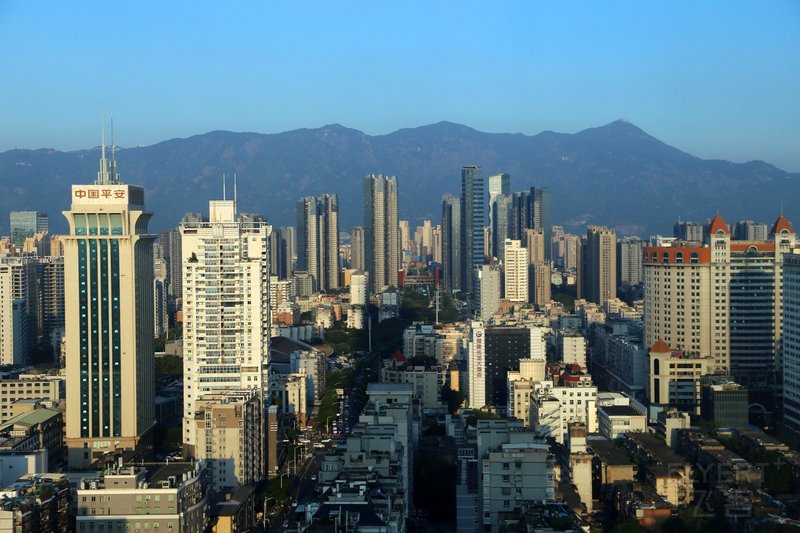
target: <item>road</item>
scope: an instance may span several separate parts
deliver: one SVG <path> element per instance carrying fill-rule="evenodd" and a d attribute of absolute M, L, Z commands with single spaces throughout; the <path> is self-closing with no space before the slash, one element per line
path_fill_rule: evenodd
<path fill-rule="evenodd" d="M 292 501 L 302 505 L 311 501 L 316 483 L 312 478 L 317 476 L 320 468 L 324 451 L 315 449 L 310 458 L 305 461 L 296 475 L 292 476 L 292 481 L 294 488 L 291 494 Z M 276 514 L 270 516 L 271 525 L 268 530 L 276 533 L 285 531 L 284 523 L 288 523 L 290 528 L 295 525 L 294 516 L 297 507 L 289 505 L 284 507 Z"/>

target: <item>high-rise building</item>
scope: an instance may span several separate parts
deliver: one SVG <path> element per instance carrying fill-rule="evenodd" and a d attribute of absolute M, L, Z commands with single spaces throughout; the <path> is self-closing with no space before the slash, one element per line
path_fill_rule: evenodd
<path fill-rule="evenodd" d="M 531 358 L 540 359 L 540 344 L 529 328 L 519 327 L 486 326 L 480 321 L 471 321 L 468 345 L 468 380 L 467 403 L 470 407 L 479 408 L 491 406 L 503 412 L 508 406 L 508 390 L 507 375 L 509 371 L 520 371 L 520 361 Z"/>
<path fill-rule="evenodd" d="M 506 300 L 519 303 L 528 301 L 529 294 L 528 279 L 529 270 L 528 251 L 524 248 L 520 246 L 520 241 L 516 240 L 506 239 L 504 246 L 504 275 L 505 289 L 504 294 Z"/>
<path fill-rule="evenodd" d="M 680 221 L 680 220 L 673 225 L 673 235 L 677 240 L 701 243 L 703 240 L 703 234 L 704 232 L 703 225 L 698 223 L 694 223 L 690 221 Z"/>
<path fill-rule="evenodd" d="M 148 233 L 147 226 L 152 213 L 145 212 L 144 191 L 141 187 L 121 184 L 114 157 L 107 161 L 103 142 L 97 180 L 92 185 L 72 185 L 72 208 L 64 213 L 69 225 L 69 235 L 64 237 L 66 372 L 67 385 L 66 440 L 70 468 L 86 468 L 100 455 L 116 450 L 135 449 L 145 443 L 155 423 L 154 397 L 155 391 L 153 329 L 153 243 L 156 236 Z"/>
<path fill-rule="evenodd" d="M 265 391 L 270 338 L 269 277 L 269 238 L 272 228 L 265 222 L 238 222 L 235 200 L 218 200 L 209 202 L 209 222 L 189 222 L 181 226 L 183 252 L 184 372 L 184 403 L 183 442 L 189 452 L 204 444 L 197 441 L 196 415 L 198 402 L 207 394 L 220 394 L 242 389 L 253 389 L 264 395 Z"/>
<path fill-rule="evenodd" d="M 750 220 L 740 220 L 735 223 L 733 229 L 733 238 L 737 240 L 750 241 L 764 241 L 768 240 L 769 230 L 768 225 Z"/>
<path fill-rule="evenodd" d="M 589 226 L 585 246 L 581 253 L 581 266 L 579 270 L 579 282 L 582 288 L 582 297 L 589 301 L 603 305 L 607 300 L 616 298 L 617 289 L 616 240 L 616 235 L 613 230 L 599 226 Z"/>
<path fill-rule="evenodd" d="M 530 265 L 534 265 L 546 262 L 547 260 L 545 255 L 546 243 L 543 230 L 538 229 L 526 229 L 524 234 L 528 256 L 528 261 Z"/>
<path fill-rule="evenodd" d="M 401 254 L 401 258 L 404 265 L 406 260 L 411 258 L 415 245 L 410 236 L 410 228 L 408 220 L 399 220 L 399 234 Z"/>
<path fill-rule="evenodd" d="M 552 198 L 550 188 L 532 188 L 533 204 L 533 228 L 543 231 L 545 246 L 545 260 L 549 262 L 552 258 Z"/>
<path fill-rule="evenodd" d="M 9 265 L 0 265 L 0 364 L 5 365 L 23 364 L 27 356 L 28 342 L 28 330 L 26 323 L 25 302 L 22 298 L 14 298 L 13 272 Z"/>
<path fill-rule="evenodd" d="M 758 389 L 777 391 L 781 370 L 780 355 L 783 309 L 783 257 L 797 246 L 796 234 L 788 220 L 781 215 L 772 228 L 770 241 L 732 241 L 728 227 L 720 215 L 716 215 L 707 228 L 704 243 L 645 248 L 644 262 L 645 318 L 645 343 L 650 346 L 658 339 L 663 339 L 669 346 L 693 354 L 713 357 L 713 372 L 732 374 L 736 380 L 753 394 Z"/>
<path fill-rule="evenodd" d="M 484 263 L 485 190 L 484 181 L 480 166 L 471 165 L 462 167 L 461 210 L 461 244 L 462 254 L 461 261 L 462 279 L 466 282 L 462 289 L 471 295 L 474 293 L 474 271 L 480 268 Z"/>
<path fill-rule="evenodd" d="M 0 257 L 0 305 L 1 310 L 0 328 L 0 364 L 27 364 L 29 352 L 37 344 L 39 305 L 42 301 L 39 291 L 39 279 L 37 275 L 37 263 L 34 257 Z"/>
<path fill-rule="evenodd" d="M 363 329 L 366 317 L 368 313 L 367 307 L 368 297 L 368 273 L 360 270 L 356 270 L 351 273 L 350 295 L 350 306 L 348 310 L 347 323 L 347 327 L 353 329 Z"/>
<path fill-rule="evenodd" d="M 442 225 L 437 225 L 433 227 L 432 234 L 432 248 L 431 252 L 432 256 L 432 260 L 434 263 L 441 264 L 443 255 L 442 250 Z"/>
<path fill-rule="evenodd" d="M 354 226 L 351 231 L 351 269 L 356 270 L 365 270 L 364 229 L 362 226 Z"/>
<path fill-rule="evenodd" d="M 783 419 L 786 426 L 800 433 L 800 254 L 786 254 L 783 259 L 783 295 L 784 301 L 783 312 Z"/>
<path fill-rule="evenodd" d="M 293 272 L 293 257 L 294 253 L 292 231 L 292 227 L 283 227 L 273 230 L 270 236 L 270 274 L 281 280 L 285 280 L 290 278 Z"/>
<path fill-rule="evenodd" d="M 65 314 L 64 263 L 63 257 L 38 257 L 37 262 L 40 291 L 41 296 L 39 300 L 39 314 L 41 326 L 41 332 L 44 342 L 49 343 L 53 353 L 57 355 L 61 339 L 64 335 L 65 321 Z"/>
<path fill-rule="evenodd" d="M 169 328 L 168 295 L 168 283 L 167 279 L 168 271 L 167 264 L 164 259 L 156 259 L 154 262 L 154 279 L 153 283 L 154 301 L 154 337 L 160 337 L 166 334 Z"/>
<path fill-rule="evenodd" d="M 529 191 L 520 191 L 512 194 L 509 218 L 509 231 L 508 229 L 509 238 L 516 240 L 525 240 L 525 229 L 534 228 L 533 205 L 533 201 Z"/>
<path fill-rule="evenodd" d="M 545 235 L 543 229 L 527 229 L 525 232 L 528 256 L 529 268 L 529 292 L 528 301 L 542 307 L 551 301 L 551 262 L 547 259 L 546 254 L 547 245 Z"/>
<path fill-rule="evenodd" d="M 376 293 L 386 286 L 397 287 L 400 267 L 400 242 L 397 203 L 398 195 L 396 176 L 368 175 L 363 180 L 364 204 L 364 233 L 365 269 L 369 274 L 368 280 L 371 292 Z"/>
<path fill-rule="evenodd" d="M 10 214 L 10 231 L 14 244 L 18 246 L 22 245 L 25 241 L 25 239 L 33 236 L 39 233 L 48 232 L 48 216 L 46 212 L 30 211 L 12 211 Z"/>
<path fill-rule="evenodd" d="M 498 194 L 490 204 L 490 215 L 492 219 L 490 228 L 491 256 L 500 259 L 503 255 L 503 247 L 505 239 L 509 238 L 509 229 L 511 216 L 512 200 L 512 196 L 507 194 Z"/>
<path fill-rule="evenodd" d="M 339 288 L 339 263 L 338 200 L 336 194 L 330 195 L 326 194 L 318 197 L 305 197 L 298 200 L 297 205 L 297 224 L 296 228 L 297 244 L 297 270 L 307 272 L 314 278 L 315 290 L 326 291 Z"/>
<path fill-rule="evenodd" d="M 508 237 L 508 208 L 510 205 L 510 174 L 506 173 L 490 176 L 488 180 L 488 188 L 489 202 L 488 200 L 489 225 L 491 233 L 491 250 L 492 256 L 498 258 L 502 257 L 502 252 L 498 250 L 502 245 L 503 241 Z M 502 205 L 495 205 L 499 202 Z M 506 197 L 501 200 L 501 196 Z"/>
<path fill-rule="evenodd" d="M 318 240 L 319 236 L 317 206 L 315 197 L 304 197 L 297 200 L 296 218 L 297 256 L 296 271 L 307 272 L 314 280 L 312 290 L 316 289 L 319 282 L 318 275 L 319 270 L 318 259 L 320 246 Z"/>
<path fill-rule="evenodd" d="M 461 272 L 462 250 L 460 241 L 461 229 L 461 202 L 460 197 L 449 195 L 444 195 L 442 201 L 442 256 L 444 283 L 446 288 L 451 291 L 460 291 L 464 285 Z"/>
<path fill-rule="evenodd" d="M 498 261 L 493 261 L 491 264 L 482 266 L 477 272 L 478 280 L 476 284 L 477 291 L 476 296 L 476 307 L 481 320 L 488 320 L 498 311 L 502 294 L 502 271 Z"/>
<path fill-rule="evenodd" d="M 630 287 L 638 285 L 642 282 L 642 262 L 645 243 L 638 237 L 624 237 L 618 242 L 617 247 L 618 280 L 622 287 Z"/>
<path fill-rule="evenodd" d="M 263 398 L 260 390 L 249 388 L 246 389 L 222 391 L 205 395 L 196 402 L 196 417 L 192 420 L 197 437 L 197 444 L 194 456 L 210 465 L 210 485 L 218 494 L 228 488 L 260 482 L 263 478 L 265 465 L 264 454 L 264 423 Z"/>

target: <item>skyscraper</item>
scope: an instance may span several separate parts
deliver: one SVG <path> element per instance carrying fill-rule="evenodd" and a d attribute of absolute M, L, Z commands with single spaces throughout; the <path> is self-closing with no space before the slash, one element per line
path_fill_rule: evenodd
<path fill-rule="evenodd" d="M 442 201 L 442 256 L 444 283 L 446 288 L 451 291 L 461 291 L 463 284 L 461 266 L 462 249 L 461 244 L 461 202 L 459 197 L 451 195 L 444 195 Z"/>
<path fill-rule="evenodd" d="M 364 230 L 362 226 L 354 226 L 351 231 L 351 269 L 364 271 L 365 267 Z"/>
<path fill-rule="evenodd" d="M 512 200 L 513 196 L 506 194 L 498 194 L 490 204 L 490 215 L 492 219 L 490 231 L 491 231 L 491 253 L 492 257 L 501 258 L 503 255 L 503 246 L 505 239 L 509 238 L 509 230 L 511 218 Z"/>
<path fill-rule="evenodd" d="M 784 268 L 783 345 L 783 404 L 784 424 L 795 431 L 800 431 L 800 254 L 785 254 L 783 261 Z"/>
<path fill-rule="evenodd" d="M 550 188 L 532 188 L 532 193 L 534 205 L 533 211 L 534 223 L 534 228 L 542 231 L 544 235 L 545 247 L 545 260 L 549 263 L 552 259 L 552 205 Z"/>
<path fill-rule="evenodd" d="M 520 191 L 512 194 L 509 218 L 509 238 L 516 240 L 525 240 L 525 229 L 534 228 L 533 209 L 533 203 L 529 191 Z"/>
<path fill-rule="evenodd" d="M 528 276 L 529 272 L 528 251 L 524 248 L 520 246 L 520 241 L 516 240 L 506 239 L 504 246 L 504 262 L 503 266 L 504 270 L 505 299 L 514 302 L 520 303 L 527 302 L 529 295 Z"/>
<path fill-rule="evenodd" d="M 505 215 L 505 219 L 501 219 L 500 227 L 498 227 L 498 219 L 495 210 L 495 204 L 501 195 L 506 196 L 510 194 L 510 174 L 506 173 L 490 176 L 488 180 L 488 191 L 489 199 L 488 203 L 489 223 L 492 238 L 491 247 L 492 255 L 499 258 L 503 256 L 498 249 L 507 236 L 507 211 L 503 210 L 501 216 Z"/>
<path fill-rule="evenodd" d="M 297 270 L 308 272 L 313 278 L 316 290 L 324 291 L 339 288 L 339 265 L 338 200 L 336 195 L 325 194 L 318 197 L 305 197 L 298 200 L 297 205 Z"/>
<path fill-rule="evenodd" d="M 540 229 L 526 229 L 527 249 L 529 268 L 528 280 L 529 288 L 529 296 L 528 301 L 542 307 L 551 301 L 551 263 L 545 259 L 545 253 L 546 249 L 544 232 Z"/>
<path fill-rule="evenodd" d="M 318 262 L 319 256 L 319 239 L 317 208 L 316 199 L 310 196 L 298 199 L 296 210 L 296 233 L 297 253 L 296 270 L 307 273 L 312 277 L 313 283 L 312 290 L 317 290 L 319 282 L 318 276 L 319 268 Z"/>
<path fill-rule="evenodd" d="M 35 211 L 12 211 L 10 214 L 10 233 L 15 245 L 22 245 L 27 238 L 39 233 L 48 231 L 48 218 L 47 213 Z"/>
<path fill-rule="evenodd" d="M 293 269 L 293 257 L 294 253 L 292 244 L 293 240 L 291 227 L 283 227 L 273 230 L 270 236 L 270 267 L 271 275 L 275 276 L 280 280 L 285 280 L 291 277 Z"/>
<path fill-rule="evenodd" d="M 624 237 L 619 242 L 617 246 L 618 274 L 619 283 L 624 287 L 629 287 L 639 285 L 642 281 L 642 262 L 644 247 L 644 242 L 638 237 Z"/>
<path fill-rule="evenodd" d="M 156 236 L 148 233 L 147 226 L 151 214 L 145 211 L 144 192 L 141 187 L 121 184 L 113 154 L 107 161 L 103 142 L 97 180 L 92 185 L 72 185 L 72 208 L 64 213 L 69 225 L 69 235 L 64 237 L 65 300 L 66 304 L 66 383 L 67 391 L 66 436 L 70 468 L 84 468 L 102 454 L 119 449 L 134 449 L 142 445 L 155 423 L 154 403 L 153 290 L 153 243 Z"/>
<path fill-rule="evenodd" d="M 204 397 L 246 389 L 256 389 L 262 398 L 265 393 L 270 336 L 269 285 L 267 281 L 270 267 L 269 240 L 271 228 L 266 222 L 237 222 L 235 200 L 218 200 L 209 202 L 209 222 L 188 222 L 180 227 L 183 250 L 184 314 L 184 403 L 183 442 L 189 452 L 197 445 L 195 415 L 199 403 Z"/>
<path fill-rule="evenodd" d="M 466 282 L 462 289 L 471 295 L 474 291 L 474 271 L 480 269 L 484 263 L 485 192 L 484 187 L 484 181 L 480 166 L 471 165 L 462 167 L 461 210 L 461 217 L 462 279 Z"/>
<path fill-rule="evenodd" d="M 617 286 L 616 247 L 616 235 L 613 230 L 599 226 L 588 226 L 585 248 L 581 255 L 582 267 L 579 271 L 583 292 L 582 293 L 585 299 L 602 305 L 608 300 L 616 297 Z"/>
<path fill-rule="evenodd" d="M 364 198 L 365 260 L 370 292 L 376 293 L 386 286 L 397 287 L 400 267 L 400 247 L 397 202 L 398 194 L 396 176 L 369 175 L 364 177 L 363 186 Z"/>

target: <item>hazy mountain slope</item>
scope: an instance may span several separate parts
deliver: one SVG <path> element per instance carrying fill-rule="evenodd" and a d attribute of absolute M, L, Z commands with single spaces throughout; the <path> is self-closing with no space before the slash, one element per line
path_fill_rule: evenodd
<path fill-rule="evenodd" d="M 337 125 L 267 135 L 218 131 L 183 139 L 172 139 L 152 146 L 117 150 L 118 165 L 124 181 L 145 186 L 148 208 L 156 214 L 151 227 L 159 231 L 175 226 L 185 211 L 206 211 L 208 200 L 222 197 L 221 173 L 238 173 L 239 211 L 263 213 L 276 225 L 293 225 L 295 200 L 304 194 L 339 193 L 342 228 L 362 223 L 361 177 L 370 172 L 398 175 L 400 195 L 400 216 L 416 223 L 427 217 L 438 223 L 442 193 L 460 193 L 460 167 L 465 164 L 481 164 L 486 176 L 503 171 L 511 173 L 513 191 L 535 186 L 549 186 L 552 190 L 554 222 L 577 232 L 585 222 L 610 225 L 625 233 L 669 233 L 676 218 L 703 221 L 719 210 L 730 223 L 743 217 L 771 223 L 785 200 L 784 212 L 793 220 L 797 214 L 787 200 L 800 197 L 800 175 L 790 174 L 760 161 L 741 164 L 697 158 L 658 141 L 630 123 L 621 121 L 571 134 L 544 132 L 534 136 L 484 133 L 465 126 L 445 122 L 373 136 Z M 8 212 L 13 209 L 39 209 L 49 212 L 54 232 L 66 229 L 60 212 L 69 207 L 69 184 L 93 182 L 98 168 L 99 148 L 65 153 L 52 150 L 13 150 L 0 154 L 0 232 L 8 231 Z"/>

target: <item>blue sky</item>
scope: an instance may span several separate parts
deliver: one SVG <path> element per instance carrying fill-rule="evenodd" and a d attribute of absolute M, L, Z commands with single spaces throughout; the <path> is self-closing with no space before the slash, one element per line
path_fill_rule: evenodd
<path fill-rule="evenodd" d="M 269 133 L 338 122 L 374 135 L 449 119 L 484 131 L 535 133 L 545 130 L 572 132 L 626 118 L 661 140 L 701 157 L 744 161 L 761 158 L 790 171 L 800 171 L 800 0 L 773 1 L 457 2 L 380 1 L 376 2 L 57 2 L 0 0 L 0 151 L 17 147 L 75 149 L 98 145 L 101 111 L 115 116 L 117 145 L 133 146 L 220 129 Z"/>

